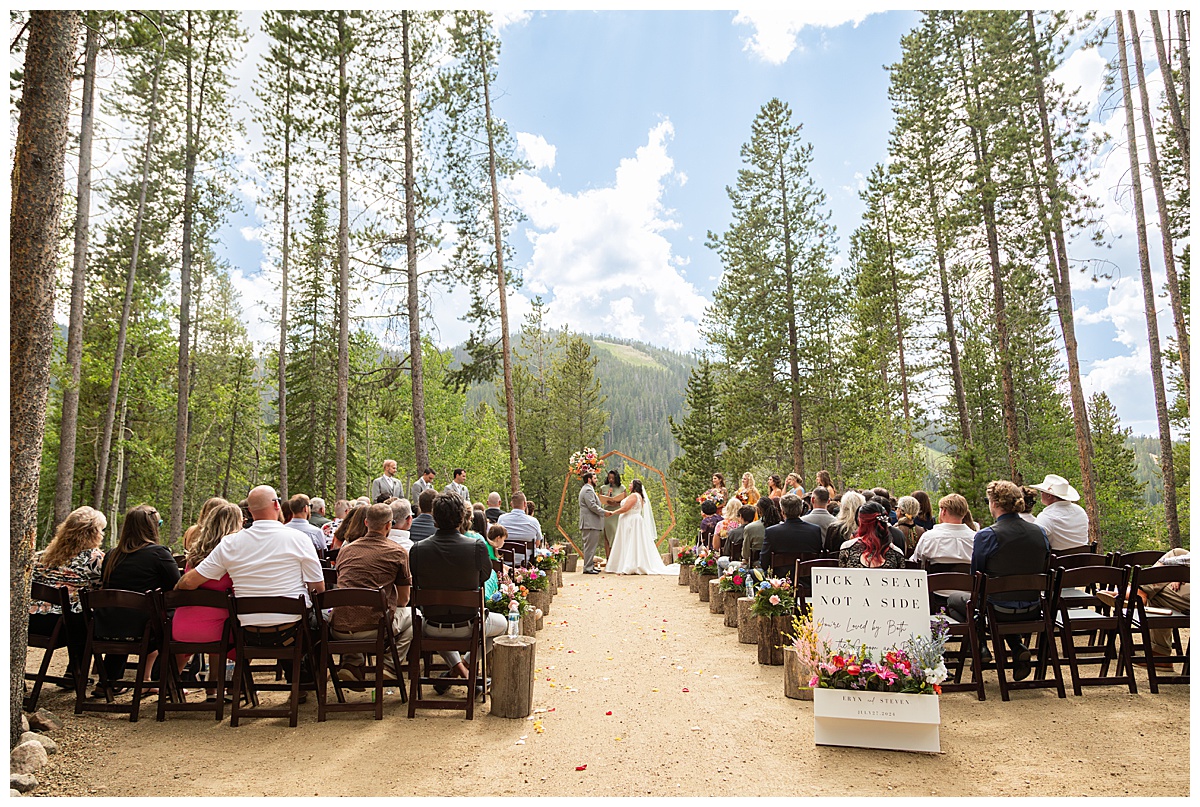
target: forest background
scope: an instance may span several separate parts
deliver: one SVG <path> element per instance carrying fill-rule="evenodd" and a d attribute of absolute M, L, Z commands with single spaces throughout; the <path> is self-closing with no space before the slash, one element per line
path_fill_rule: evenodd
<path fill-rule="evenodd" d="M 1188 210 L 1186 13 L 1164 20 L 1177 31 L 1117 32 L 1117 21 L 1047 13 L 926 13 L 902 41 L 902 58 L 889 69 L 894 123 L 888 157 L 863 182 L 864 215 L 842 260 L 798 114 L 776 98 L 747 121 L 741 171 L 728 177 L 731 217 L 709 223 L 709 242 L 724 271 L 702 321 L 703 346 L 692 356 L 652 346 L 619 332 L 599 337 L 553 328 L 536 299 L 513 330 L 511 387 L 521 483 L 549 528 L 570 453 L 585 445 L 619 449 L 667 472 L 685 536 L 696 520 L 692 502 L 715 469 L 730 477 L 800 470 L 807 484 L 826 467 L 839 485 L 963 492 L 980 514 L 983 485 L 997 476 L 1037 482 L 1045 472 L 1092 482 L 1089 503 L 1106 549 L 1187 543 L 1189 478 L 1187 362 Z M 96 504 L 114 517 L 143 500 L 170 511 L 163 538 L 174 543 L 210 495 L 239 499 L 255 483 L 332 499 L 365 493 L 385 456 L 396 459 L 406 480 L 430 463 L 444 485 L 452 467 L 468 468 L 472 492 L 508 491 L 511 477 L 496 278 L 521 282 L 506 240 L 521 212 L 493 192 L 490 173 L 510 178 L 524 166 L 516 140 L 488 109 L 487 84 L 499 71 L 500 42 L 490 16 L 464 12 L 268 12 L 261 21 L 273 44 L 258 68 L 257 107 L 248 111 L 230 95 L 231 77 L 248 33 L 236 11 L 85 13 L 63 216 L 59 306 L 69 324 L 57 332 L 39 492 L 39 540 L 75 505 Z M 1051 72 L 1069 42 L 1111 46 L 1118 36 L 1172 65 L 1178 116 L 1167 91 L 1130 106 L 1132 141 L 1141 148 L 1145 217 L 1162 217 L 1164 242 L 1139 245 L 1145 276 L 1168 271 L 1147 298 L 1173 311 L 1155 361 L 1159 435 L 1132 436 L 1103 392 L 1084 400 L 1070 357 L 1072 244 L 1107 236 L 1090 190 L 1099 143 Z M 218 247 L 220 229 L 236 207 L 232 143 L 250 114 L 265 128 L 267 238 L 282 272 L 277 301 L 242 300 Z M 455 350 L 439 348 L 427 330 L 433 296 L 448 287 L 470 289 L 470 340 Z M 89 63 L 113 78 L 90 114 L 121 124 L 84 137 Z M 277 323 L 275 346 L 251 340 L 241 309 L 264 302 Z M 19 111 L 25 15 L 13 12 L 11 98 Z M 1109 61 L 1109 80 L 1137 94 L 1141 55 Z M 386 301 L 381 314 L 360 316 L 360 297 Z"/>

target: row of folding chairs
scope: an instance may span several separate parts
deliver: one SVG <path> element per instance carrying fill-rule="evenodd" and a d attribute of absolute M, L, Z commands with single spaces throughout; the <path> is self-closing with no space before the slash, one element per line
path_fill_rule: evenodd
<path fill-rule="evenodd" d="M 473 720 L 477 682 L 487 680 L 484 653 L 484 609 L 482 591 L 412 590 L 409 606 L 413 608 L 413 637 L 406 660 L 400 659 L 384 590 L 335 588 L 316 595 L 311 610 L 302 597 L 234 597 L 231 593 L 204 589 L 139 592 L 106 589 L 80 592 L 86 634 L 81 669 L 72 670 L 73 679 L 47 674 L 55 651 L 68 645 L 71 627 L 60 617 L 49 634 L 30 633 L 29 645 L 45 650 L 38 671 L 24 676 L 34 684 L 23 706 L 34 711 L 44 683 L 75 684 L 75 714 L 87 711 L 124 713 L 135 723 L 148 690 L 158 689 L 157 719 L 162 722 L 168 712 L 204 711 L 223 721 L 228 692 L 232 727 L 245 717 L 287 717 L 292 728 L 297 725 L 301 691 L 316 691 L 319 722 L 330 712 L 369 711 L 382 720 L 385 686 L 397 686 L 412 718 L 417 708 L 461 709 Z M 172 638 L 175 609 L 187 606 L 210 607 L 227 613 L 221 637 L 211 642 L 182 642 Z M 423 687 L 436 683 L 435 674 L 447 668 L 434 661 L 434 653 L 449 650 L 471 653 L 466 699 L 426 698 Z M 449 605 L 474 609 L 471 635 L 460 640 L 423 637 L 421 607 Z M 321 613 L 337 607 L 369 608 L 377 618 L 376 638 L 367 640 L 335 639 Z M 373 701 L 347 702 L 338 657 L 350 652 L 374 659 L 360 685 L 374 689 Z M 263 634 L 240 619 L 260 614 L 294 616 L 295 628 L 283 632 L 271 646 L 264 646 Z M 117 608 L 123 617 L 145 623 L 139 636 L 108 637 L 97 631 L 97 612 L 112 614 Z M 207 682 L 185 682 L 176 657 L 190 653 L 215 657 Z M 32 584 L 31 597 L 70 608 L 67 589 Z M 131 656 L 118 680 L 110 680 L 102 656 L 108 654 Z M 285 706 L 262 707 L 258 696 L 261 691 L 289 692 Z M 104 697 L 102 701 L 87 698 L 87 667 L 95 669 Z M 211 690 L 212 697 L 204 702 L 189 702 L 184 689 Z M 408 688 L 385 673 L 385 659 L 389 658 L 398 675 L 408 672 Z M 147 677 L 146 661 L 153 651 L 158 651 L 158 676 Z M 129 705 L 115 702 L 113 690 L 129 688 L 133 695 Z M 230 681 L 225 680 L 225 660 L 232 650 L 236 661 Z M 332 680 L 336 702 L 329 702 L 326 685 Z"/>

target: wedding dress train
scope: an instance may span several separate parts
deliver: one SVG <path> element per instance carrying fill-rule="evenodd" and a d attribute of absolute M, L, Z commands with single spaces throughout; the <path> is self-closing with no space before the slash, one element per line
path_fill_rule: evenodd
<path fill-rule="evenodd" d="M 634 492 L 635 502 L 629 511 L 620 515 L 611 553 L 604 570 L 609 573 L 624 574 L 662 575 L 677 574 L 678 566 L 673 569 L 663 563 L 656 544 L 658 537 L 651 504 L 640 495 Z"/>

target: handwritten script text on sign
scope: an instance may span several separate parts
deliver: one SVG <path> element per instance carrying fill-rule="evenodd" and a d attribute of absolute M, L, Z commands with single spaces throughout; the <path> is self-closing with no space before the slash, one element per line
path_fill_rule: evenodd
<path fill-rule="evenodd" d="M 844 640 L 855 646 L 864 645 L 875 651 L 903 643 L 910 635 L 929 637 L 930 623 L 926 571 L 920 570 L 849 569 L 813 568 L 812 576 L 814 617 L 822 626 L 822 637 L 835 647 Z"/>

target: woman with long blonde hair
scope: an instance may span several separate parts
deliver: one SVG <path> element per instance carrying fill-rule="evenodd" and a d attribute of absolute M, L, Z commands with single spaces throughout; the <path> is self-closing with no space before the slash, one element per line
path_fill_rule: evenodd
<path fill-rule="evenodd" d="M 214 505 L 187 553 L 185 572 L 193 569 L 215 549 L 224 537 L 239 532 L 242 528 L 242 513 L 239 506 L 221 499 L 219 504 Z M 172 636 L 175 641 L 200 643 L 218 641 L 224 629 L 228 613 L 225 609 L 197 606 L 186 606 L 176 609 L 172 622 Z M 226 573 L 218 580 L 205 580 L 198 588 L 220 591 L 232 591 L 232 580 Z M 183 670 L 192 654 L 176 654 L 177 669 Z M 209 658 L 209 669 L 214 671 L 216 665 L 223 662 L 214 655 Z M 210 691 L 210 698 L 215 698 L 215 688 Z M 232 649 L 229 658 L 234 656 Z"/>
<path fill-rule="evenodd" d="M 68 669 L 65 677 L 73 678 L 81 660 L 86 637 L 86 627 L 79 598 L 79 591 L 99 589 L 104 553 L 100 548 L 107 523 L 104 515 L 91 507 L 85 506 L 72 511 L 58 527 L 49 545 L 33 559 L 32 582 L 58 587 L 66 587 L 70 595 L 71 609 L 66 615 L 68 639 Z M 33 631 L 42 634 L 50 634 L 61 615 L 61 606 L 38 600 L 31 600 L 29 606 L 29 624 Z"/>
<path fill-rule="evenodd" d="M 827 528 L 825 540 L 825 551 L 831 551 L 840 549 L 842 544 L 852 539 L 857 531 L 857 511 L 865 502 L 865 496 L 852 490 L 845 492 L 842 496 L 836 521 Z"/>
<path fill-rule="evenodd" d="M 221 497 L 214 496 L 210 498 L 203 504 L 199 515 L 195 524 L 188 527 L 184 533 L 182 541 L 185 554 L 191 546 L 193 541 L 200 530 L 205 520 L 218 505 L 227 502 Z"/>

